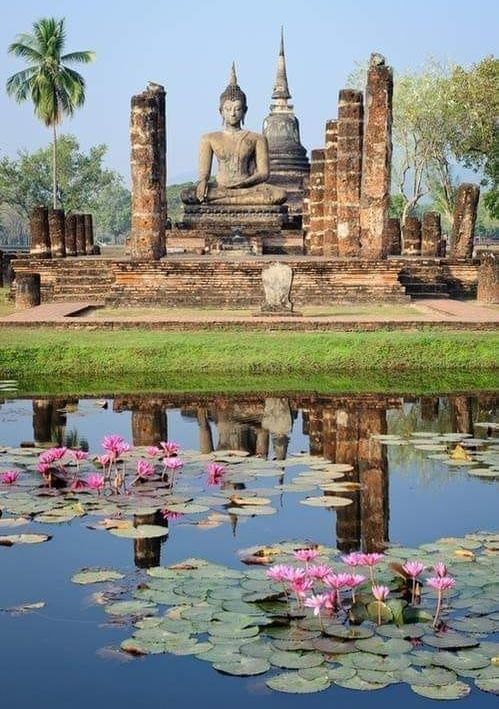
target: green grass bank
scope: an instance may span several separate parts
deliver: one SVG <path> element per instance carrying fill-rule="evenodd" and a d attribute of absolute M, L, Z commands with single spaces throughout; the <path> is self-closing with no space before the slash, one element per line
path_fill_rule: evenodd
<path fill-rule="evenodd" d="M 310 389 L 310 382 L 317 382 L 312 388 L 327 391 L 347 390 L 412 391 L 441 391 L 455 389 L 494 389 L 497 384 L 497 358 L 499 334 L 495 332 L 406 332 L 380 331 L 372 333 L 341 332 L 311 333 L 226 331 L 213 333 L 201 332 L 178 333 L 141 330 L 127 331 L 73 331 L 6 327 L 0 330 L 0 377 L 19 380 L 21 390 L 38 391 L 60 387 L 63 381 L 71 382 L 75 393 L 93 393 L 130 390 L 157 391 L 208 391 L 291 390 Z"/>

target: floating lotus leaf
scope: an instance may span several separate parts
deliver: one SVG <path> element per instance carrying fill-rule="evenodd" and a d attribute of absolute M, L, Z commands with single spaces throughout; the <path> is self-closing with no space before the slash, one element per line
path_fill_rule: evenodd
<path fill-rule="evenodd" d="M 359 652 L 351 658 L 352 665 L 357 669 L 372 670 L 386 672 L 391 672 L 409 667 L 410 663 L 410 658 L 405 654 L 384 656 L 363 652 Z"/>
<path fill-rule="evenodd" d="M 0 528 L 4 528 L 8 527 L 8 528 L 26 525 L 30 523 L 30 519 L 25 517 L 20 517 L 18 518 L 8 518 L 0 519 Z"/>
<path fill-rule="evenodd" d="M 485 478 L 499 478 L 499 471 L 491 468 L 479 467 L 473 468 L 467 471 L 468 475 Z"/>
<path fill-rule="evenodd" d="M 164 644 L 166 651 L 172 654 L 181 656 L 192 655 L 201 656 L 213 648 L 213 644 L 207 641 L 199 642 L 194 639 L 185 638 L 178 642 L 174 642 L 170 641 Z"/>
<path fill-rule="evenodd" d="M 426 644 L 439 649 L 455 649 L 476 647 L 479 643 L 479 641 L 456 632 L 449 631 L 441 634 L 425 635 L 420 639 Z"/>
<path fill-rule="evenodd" d="M 392 611 L 390 607 L 385 603 L 381 604 L 381 608 L 377 602 L 371 602 L 366 605 L 367 616 L 372 622 L 377 622 L 378 618 L 378 614 L 380 614 L 381 620 L 384 623 L 388 623 L 394 620 Z"/>
<path fill-rule="evenodd" d="M 210 622 L 213 618 L 214 614 L 214 610 L 208 606 L 193 606 L 181 610 L 180 614 L 183 619 L 190 620 L 194 620 L 198 622 L 203 622 L 201 621 Z"/>
<path fill-rule="evenodd" d="M 357 651 L 352 641 L 336 641 L 329 638 L 321 638 L 309 641 L 314 649 L 327 654 L 343 654 Z"/>
<path fill-rule="evenodd" d="M 338 681 L 342 681 L 350 679 L 356 675 L 356 670 L 352 667 L 343 665 L 339 665 L 339 666 L 327 669 L 327 674 L 330 680 L 334 682 Z M 322 669 L 321 667 L 316 669 Z M 299 672 L 303 672 L 301 669 Z"/>
<path fill-rule="evenodd" d="M 210 633 L 210 635 L 228 638 L 249 638 L 258 635 L 259 630 L 257 626 L 252 626 L 243 628 L 228 624 L 213 622 L 206 626 L 206 632 Z"/>
<path fill-rule="evenodd" d="M 199 659 L 207 661 L 211 663 L 230 663 L 235 655 L 239 654 L 239 645 L 232 643 L 216 644 L 213 639 L 212 648 L 199 654 Z M 239 642 L 245 642 L 243 639 Z"/>
<path fill-rule="evenodd" d="M 392 684 L 400 682 L 392 672 L 374 670 L 358 669 L 357 672 L 357 677 L 361 680 L 368 683 L 388 685 Z"/>
<path fill-rule="evenodd" d="M 162 620 L 160 625 L 161 629 L 165 630 L 171 633 L 175 633 L 187 635 L 191 634 L 193 630 L 193 625 L 191 621 L 182 618 L 174 619 L 166 617 Z"/>
<path fill-rule="evenodd" d="M 298 640 L 274 639 L 273 644 L 274 648 L 278 650 L 290 651 L 303 650 L 313 650 L 320 649 L 315 647 L 314 643 L 314 639 L 302 640 Z"/>
<path fill-rule="evenodd" d="M 91 584 L 119 580 L 124 578 L 124 575 L 112 569 L 85 569 L 73 575 L 71 579 L 74 583 L 81 584 Z"/>
<path fill-rule="evenodd" d="M 271 591 L 273 592 L 265 591 L 251 591 L 242 594 L 242 600 L 246 602 L 259 602 L 277 600 L 284 592 L 279 592 Z"/>
<path fill-rule="evenodd" d="M 303 500 L 299 500 L 301 504 L 317 507 L 327 508 L 334 507 L 343 507 L 352 504 L 353 500 L 346 498 L 339 497 L 335 496 L 323 496 L 319 497 L 309 497 Z"/>
<path fill-rule="evenodd" d="M 453 683 L 440 686 L 430 685 L 426 686 L 418 685 L 410 685 L 412 690 L 416 693 L 427 698 L 438 700 L 452 700 L 461 699 L 467 696 L 471 691 L 469 686 L 461 681 L 458 681 Z"/>
<path fill-rule="evenodd" d="M 499 624 L 488 618 L 481 617 L 477 618 L 451 619 L 448 624 L 453 629 L 464 632 L 489 634 L 498 630 Z"/>
<path fill-rule="evenodd" d="M 481 690 L 487 692 L 495 694 L 499 694 L 499 678 L 489 678 L 491 679 L 484 678 L 480 678 L 475 680 L 475 686 Z"/>
<path fill-rule="evenodd" d="M 259 658 L 268 659 L 274 651 L 273 644 L 260 639 L 241 645 L 240 649 L 240 653 L 243 655 L 254 658 Z"/>
<path fill-rule="evenodd" d="M 397 676 L 400 681 L 415 686 L 441 686 L 447 684 L 452 684 L 457 681 L 457 677 L 455 673 L 444 668 L 428 667 L 418 670 L 412 667 L 407 667 L 397 672 Z"/>
<path fill-rule="evenodd" d="M 413 665 L 423 667 L 428 667 L 432 666 L 432 661 L 435 653 L 428 651 L 421 651 L 417 650 L 419 651 L 414 651 L 409 654 L 408 655 Z"/>
<path fill-rule="evenodd" d="M 415 623 L 408 623 L 399 627 L 394 625 L 381 625 L 376 628 L 376 633 L 384 637 L 405 639 L 422 637 L 429 630 L 427 625 Z M 429 620 L 431 620 L 430 616 Z"/>
<path fill-rule="evenodd" d="M 148 643 L 136 638 L 128 638 L 120 643 L 120 648 L 124 651 L 131 654 L 136 655 L 159 654 L 166 652 L 162 643 Z"/>
<path fill-rule="evenodd" d="M 435 654 L 432 661 L 434 665 L 446 668 L 457 672 L 458 674 L 462 671 L 478 669 L 488 666 L 491 663 L 488 657 L 476 651 L 471 650 L 455 653 L 444 651 Z"/>
<path fill-rule="evenodd" d="M 342 687 L 347 689 L 351 689 L 363 691 L 372 691 L 382 689 L 389 685 L 386 683 L 375 683 L 363 680 L 357 675 L 347 679 L 341 679 L 335 680 L 335 684 Z"/>
<path fill-rule="evenodd" d="M 12 535 L 4 535 L 0 536 L 0 545 L 7 546 L 11 546 L 15 544 L 35 544 L 45 542 L 51 539 L 51 535 L 39 534 L 16 534 Z"/>
<path fill-rule="evenodd" d="M 234 612 L 222 611 L 214 614 L 214 620 L 215 620 L 242 628 L 247 627 L 254 624 L 255 621 L 254 618 L 247 615 Z"/>
<path fill-rule="evenodd" d="M 382 638 L 372 637 L 373 638 L 364 639 L 356 641 L 356 647 L 363 652 L 367 652 L 379 655 L 387 655 L 404 653 L 409 652 L 412 648 L 412 644 L 406 640 L 394 638 L 383 640 Z"/>
<path fill-rule="evenodd" d="M 209 511 L 209 507 L 204 505 L 197 504 L 193 502 L 194 503 L 181 503 L 173 504 L 167 503 L 167 508 L 169 511 L 176 512 L 184 514 L 198 514 L 203 513 Z"/>
<path fill-rule="evenodd" d="M 277 510 L 270 506 L 257 506 L 247 505 L 243 507 L 229 507 L 227 510 L 228 514 L 233 514 L 239 516 L 257 516 L 270 515 L 274 514 Z"/>
<path fill-rule="evenodd" d="M 145 601 L 135 600 L 133 601 L 119 601 L 111 604 L 105 607 L 105 612 L 112 615 L 126 616 L 131 615 L 153 615 L 156 613 L 157 609 L 156 605 Z"/>
<path fill-rule="evenodd" d="M 286 669 L 298 669 L 317 666 L 322 664 L 324 660 L 322 654 L 307 651 L 303 652 L 299 651 L 275 651 L 269 659 L 274 666 Z"/>
<path fill-rule="evenodd" d="M 299 693 L 297 694 L 312 693 L 322 691 L 330 687 L 331 683 L 327 677 L 322 675 L 315 679 L 309 680 L 300 676 L 298 672 L 285 672 L 272 677 L 266 681 L 266 685 L 273 690 L 288 693 Z"/>
<path fill-rule="evenodd" d="M 135 639 L 143 641 L 147 643 L 163 643 L 180 638 L 181 634 L 175 634 L 158 626 L 154 627 L 136 629 L 133 636 Z M 189 634 L 184 634 L 183 638 L 189 638 Z"/>
<path fill-rule="evenodd" d="M 158 525 L 140 525 L 136 527 L 130 525 L 130 526 L 113 529 L 108 530 L 112 535 L 123 538 L 136 539 L 146 539 L 167 536 L 169 531 L 167 527 L 163 527 Z"/>
<path fill-rule="evenodd" d="M 358 640 L 371 638 L 374 634 L 374 629 L 368 626 L 352 626 L 347 627 L 343 625 L 330 623 L 326 625 L 324 629 L 327 635 L 348 640 Z"/>
<path fill-rule="evenodd" d="M 270 669 L 270 664 L 266 659 L 257 657 L 249 657 L 242 655 L 236 656 L 229 662 L 218 662 L 213 664 L 214 669 L 225 674 L 244 676 L 250 676 L 262 674 L 266 672 Z"/>

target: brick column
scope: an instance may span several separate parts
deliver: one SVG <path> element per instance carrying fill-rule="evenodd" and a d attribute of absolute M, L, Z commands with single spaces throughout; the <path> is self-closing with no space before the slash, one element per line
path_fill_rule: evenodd
<path fill-rule="evenodd" d="M 482 252 L 480 255 L 480 265 L 478 271 L 478 278 L 477 301 L 484 303 L 499 303 L 499 260 L 496 254 L 492 252 Z"/>
<path fill-rule="evenodd" d="M 474 231 L 477 214 L 477 209 L 480 191 L 479 185 L 463 183 L 459 186 L 457 191 L 453 219 L 453 224 L 449 256 L 452 258 L 471 258 L 473 251 Z"/>
<path fill-rule="evenodd" d="M 337 216 L 338 256 L 360 256 L 360 206 L 362 159 L 363 125 L 363 97 L 362 92 L 346 89 L 339 91 L 338 120 L 337 177 Z"/>
<path fill-rule="evenodd" d="M 73 257 L 77 255 L 76 234 L 76 214 L 71 214 L 66 216 L 65 229 L 65 242 L 66 256 L 70 256 Z"/>
<path fill-rule="evenodd" d="M 388 216 L 390 193 L 392 142 L 392 113 L 393 73 L 391 68 L 385 64 L 385 58 L 379 54 L 371 54 L 366 90 L 366 119 L 363 150 L 360 221 L 361 233 L 361 256 L 367 258 L 378 259 L 387 257 L 389 247 L 385 229 Z"/>
<path fill-rule="evenodd" d="M 81 256 L 86 254 L 85 224 L 84 215 L 82 214 L 76 214 L 75 217 L 76 226 L 75 230 L 76 234 L 76 247 L 77 255 Z"/>
<path fill-rule="evenodd" d="M 316 149 L 311 151 L 311 163 L 309 183 L 309 209 L 308 252 L 312 255 L 322 255 L 323 251 L 324 227 L 324 183 L 325 149 Z"/>
<path fill-rule="evenodd" d="M 399 256 L 401 253 L 401 235 L 400 220 L 397 218 L 388 218 L 386 226 L 386 240 L 388 244 L 388 251 L 389 255 Z"/>
<path fill-rule="evenodd" d="M 165 252 L 166 202 L 166 142 L 165 119 L 165 92 L 163 87 L 153 84 L 140 94 L 133 96 L 131 102 L 131 125 L 130 129 L 131 145 L 132 201 L 132 220 L 130 252 L 132 259 L 160 259 Z"/>
<path fill-rule="evenodd" d="M 48 215 L 49 235 L 52 258 L 58 258 L 65 257 L 65 218 L 64 211 L 60 209 L 48 209 Z"/>
<path fill-rule="evenodd" d="M 30 241 L 30 256 L 36 258 L 50 258 L 51 254 L 49 234 L 48 217 L 48 209 L 42 206 L 39 206 L 32 209 L 30 213 L 29 223 Z"/>
<path fill-rule="evenodd" d="M 338 122 L 335 120 L 331 120 L 326 123 L 324 177 L 324 223 L 323 256 L 338 256 L 337 228 L 337 157 L 338 135 Z"/>
<path fill-rule="evenodd" d="M 85 251 L 86 255 L 92 255 L 94 252 L 94 242 L 93 223 L 93 219 L 91 214 L 83 214 L 84 221 L 85 243 Z"/>
<path fill-rule="evenodd" d="M 406 255 L 419 256 L 421 253 L 421 223 L 419 218 L 407 216 L 402 230 L 403 234 L 403 242 L 402 255 Z"/>
<path fill-rule="evenodd" d="M 17 273 L 15 280 L 15 310 L 23 310 L 31 308 L 40 304 L 40 275 L 36 273 Z"/>
<path fill-rule="evenodd" d="M 440 252 L 441 230 L 441 221 L 440 214 L 437 212 L 430 211 L 423 214 L 422 225 L 422 231 L 421 254 L 424 257 L 438 257 Z"/>

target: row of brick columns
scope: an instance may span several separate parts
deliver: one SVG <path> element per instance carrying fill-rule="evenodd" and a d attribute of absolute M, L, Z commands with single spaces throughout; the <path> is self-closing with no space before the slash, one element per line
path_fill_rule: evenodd
<path fill-rule="evenodd" d="M 48 209 L 40 205 L 32 210 L 30 216 L 30 256 L 43 259 L 52 258 L 62 258 L 68 256 L 78 256 L 95 254 L 93 220 L 92 214 L 73 214 L 65 215 L 64 210 L 58 209 Z"/>

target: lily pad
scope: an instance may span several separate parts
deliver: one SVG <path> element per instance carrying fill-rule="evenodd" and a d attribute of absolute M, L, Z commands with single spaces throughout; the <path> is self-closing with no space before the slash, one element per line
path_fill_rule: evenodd
<path fill-rule="evenodd" d="M 386 640 L 376 637 L 356 641 L 356 647 L 363 652 L 367 652 L 379 655 L 387 655 L 404 653 L 408 652 L 413 648 L 412 643 L 403 639 L 391 638 Z"/>
<path fill-rule="evenodd" d="M 288 651 L 276 651 L 270 658 L 272 665 L 286 669 L 297 669 L 313 667 L 323 664 L 324 659 L 322 654 L 314 652 Z"/>
<path fill-rule="evenodd" d="M 213 664 L 214 669 L 225 674 L 241 676 L 250 676 L 262 674 L 266 672 L 270 669 L 270 664 L 265 658 L 252 657 L 241 655 L 235 655 L 230 662 L 219 662 Z"/>
<path fill-rule="evenodd" d="M 136 539 L 144 539 L 162 537 L 167 536 L 169 531 L 167 527 L 156 525 L 140 525 L 136 527 L 131 525 L 129 526 L 108 530 L 112 535 L 123 538 Z"/>
<path fill-rule="evenodd" d="M 446 684 L 441 686 L 435 685 L 430 685 L 426 686 L 422 685 L 411 685 L 412 691 L 424 697 L 437 700 L 455 700 L 465 698 L 469 694 L 471 690 L 469 686 L 461 681 L 458 681 L 451 684 Z"/>
<path fill-rule="evenodd" d="M 134 601 L 119 601 L 111 604 L 105 607 L 105 612 L 112 615 L 124 616 L 135 615 L 154 615 L 158 609 L 155 604 L 144 601 L 136 600 Z"/>
<path fill-rule="evenodd" d="M 389 683 L 375 683 L 366 681 L 362 679 L 357 675 L 347 679 L 341 679 L 335 680 L 335 684 L 344 688 L 348 689 L 352 689 L 362 691 L 370 691 L 379 690 L 385 688 Z"/>
<path fill-rule="evenodd" d="M 15 544 L 35 544 L 44 542 L 48 541 L 52 538 L 51 535 L 39 534 L 15 534 L 13 535 L 6 535 L 0 536 L 0 545 L 7 546 L 11 546 Z"/>
<path fill-rule="evenodd" d="M 124 578 L 124 575 L 111 569 L 84 569 L 71 577 L 71 581 L 78 584 L 91 584 L 119 580 Z"/>
<path fill-rule="evenodd" d="M 475 680 L 475 686 L 481 690 L 487 692 L 495 694 L 499 694 L 499 678 L 494 678 L 486 679 L 480 678 Z"/>
<path fill-rule="evenodd" d="M 320 496 L 316 497 L 308 497 L 303 500 L 299 500 L 301 504 L 307 505 L 315 507 L 329 508 L 334 507 L 342 507 L 347 506 L 353 503 L 352 499 L 335 496 Z"/>
<path fill-rule="evenodd" d="M 288 693 L 297 693 L 299 694 L 319 692 L 329 688 L 331 684 L 330 680 L 325 676 L 321 676 L 311 680 L 301 677 L 298 672 L 285 672 L 272 677 L 266 681 L 266 685 L 273 690 Z"/>

